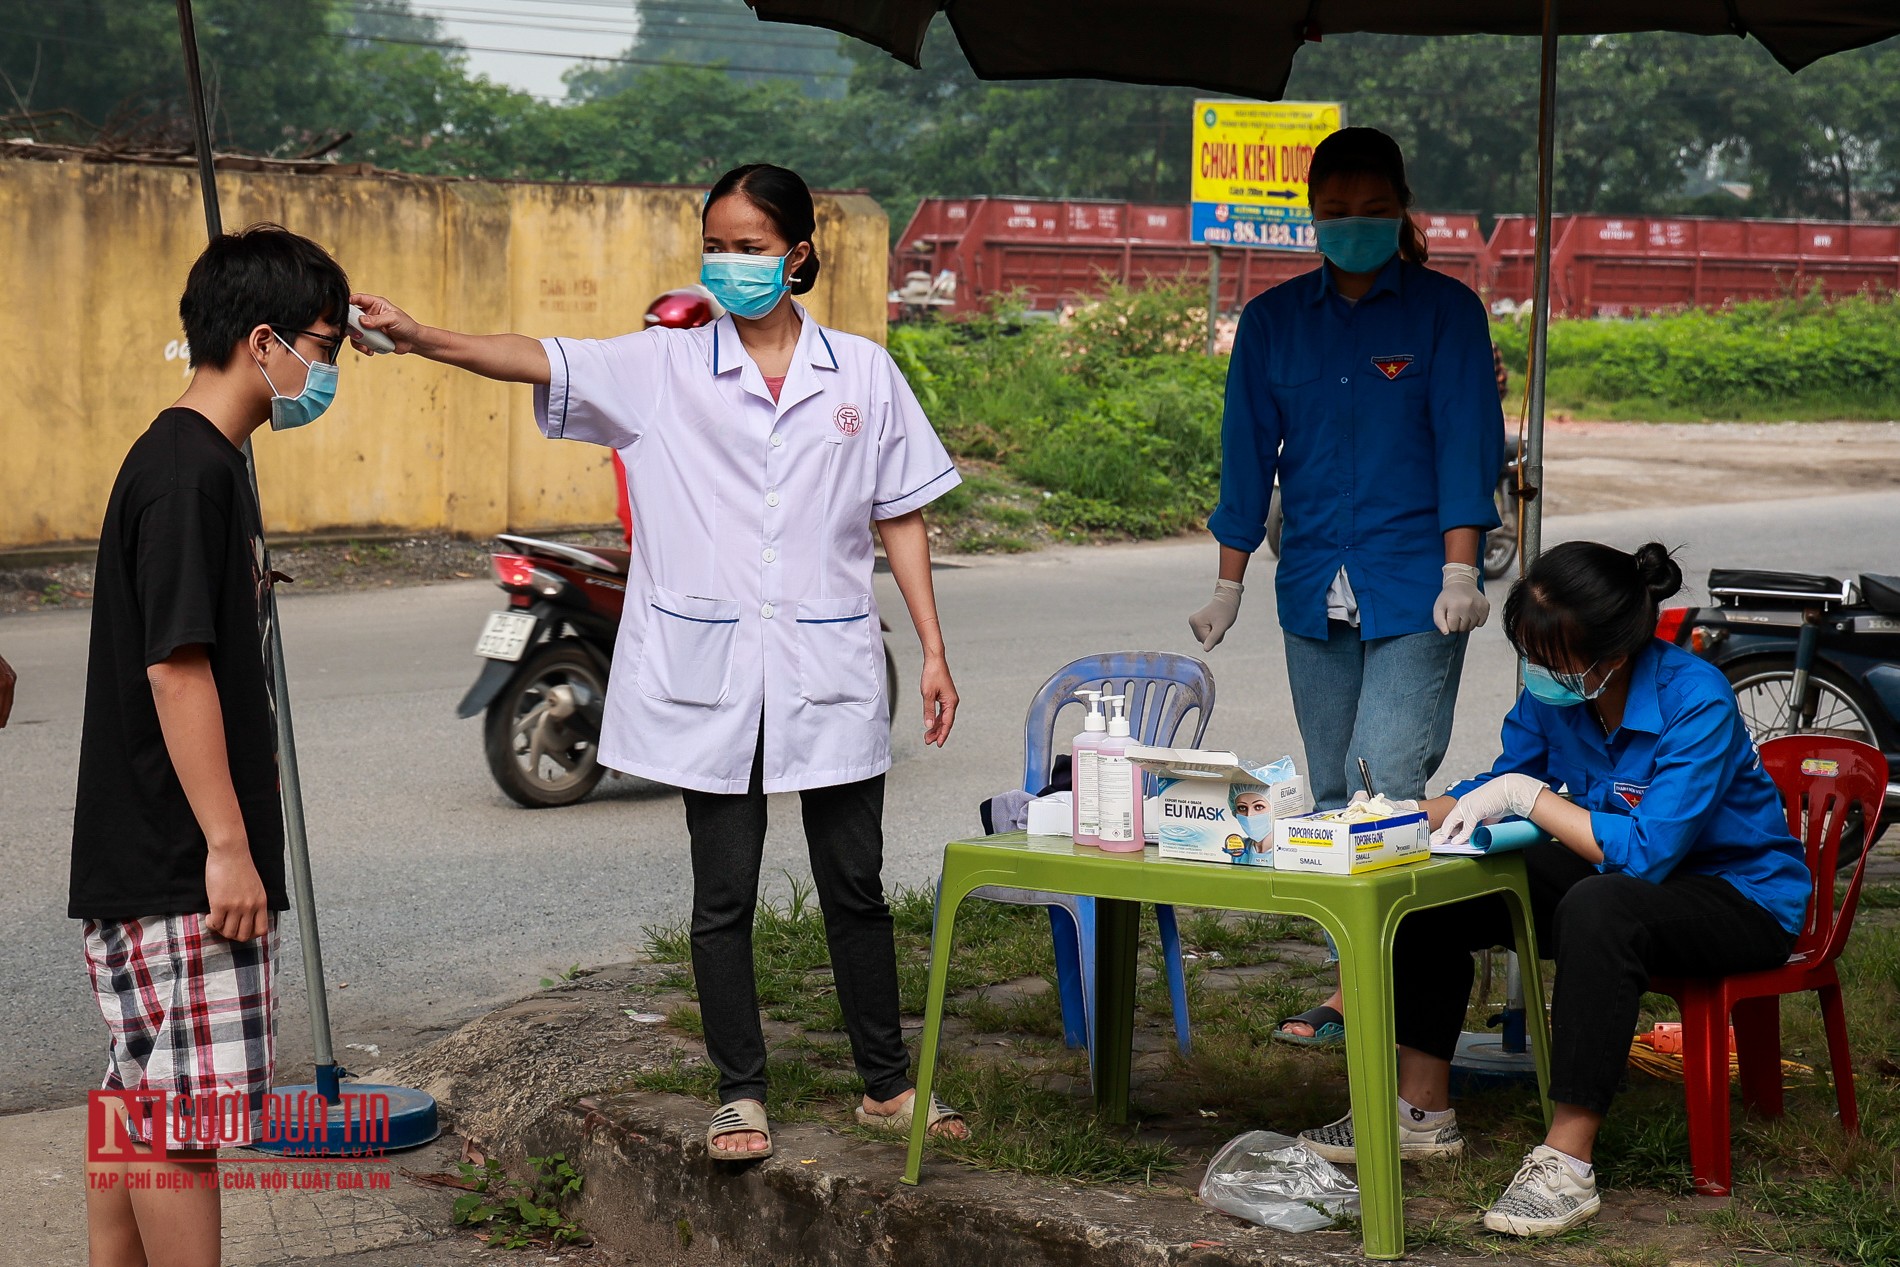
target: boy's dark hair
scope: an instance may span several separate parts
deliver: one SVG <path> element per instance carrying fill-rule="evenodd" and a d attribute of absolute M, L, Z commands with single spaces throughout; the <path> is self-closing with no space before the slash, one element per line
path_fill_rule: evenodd
<path fill-rule="evenodd" d="M 810 253 L 796 274 L 787 278 L 789 293 L 801 296 L 813 289 L 822 266 L 812 239 L 815 229 L 815 209 L 811 193 L 805 181 L 789 168 L 760 163 L 740 166 L 725 173 L 713 185 L 702 208 L 702 225 L 712 205 L 730 194 L 738 193 L 767 216 L 793 249 L 801 242 L 812 244 Z"/>
<path fill-rule="evenodd" d="M 240 342 L 259 324 L 269 325 L 285 333 L 306 329 L 319 320 L 341 326 L 346 318 L 351 287 L 342 268 L 319 244 L 275 224 L 261 223 L 213 238 L 191 268 L 178 309 L 189 347 L 189 363 L 193 368 L 225 365 Z"/>
<path fill-rule="evenodd" d="M 1632 554 L 1592 541 L 1565 542 L 1540 555 L 1509 595 L 1504 608 L 1504 631 L 1511 644 L 1530 661 L 1550 668 L 1574 657 L 1579 669 L 1613 657 L 1635 655 L 1654 637 L 1660 602 L 1681 590 L 1682 571 L 1663 544 L 1648 542 Z"/>

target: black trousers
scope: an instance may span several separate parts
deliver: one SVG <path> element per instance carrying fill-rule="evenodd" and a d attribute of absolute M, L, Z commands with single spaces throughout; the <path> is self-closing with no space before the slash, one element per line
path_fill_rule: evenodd
<path fill-rule="evenodd" d="M 1721 976 L 1779 966 L 1796 940 L 1769 913 L 1719 877 L 1676 873 L 1658 885 L 1619 873 L 1604 874 L 1560 844 L 1545 843 L 1524 851 L 1539 952 L 1557 963 L 1552 1001 L 1551 1100 L 1605 1114 L 1623 1078 L 1641 1000 L 1651 976 Z M 1454 1055 L 1473 980 L 1472 952 L 1513 943 L 1507 902 L 1495 896 L 1415 912 L 1400 922 L 1394 949 L 1395 1014 L 1397 1043 L 1448 1061 Z"/>
<path fill-rule="evenodd" d="M 871 1098 L 889 1101 L 910 1088 L 908 1055 L 901 1034 L 893 923 L 881 884 L 884 775 L 863 781 L 801 792 L 803 819 L 835 982 L 857 1069 Z M 695 887 L 690 942 L 708 1055 L 719 1072 L 722 1103 L 747 1098 L 765 1101 L 766 1053 L 756 996 L 752 937 L 767 820 L 760 744 L 747 793 L 734 795 L 684 791 Z"/>

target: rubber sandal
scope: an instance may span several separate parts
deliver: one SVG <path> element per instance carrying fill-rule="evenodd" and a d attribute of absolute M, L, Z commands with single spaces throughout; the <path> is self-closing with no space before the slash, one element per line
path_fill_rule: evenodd
<path fill-rule="evenodd" d="M 914 1091 L 911 1112 L 899 1111 L 892 1114 L 877 1114 L 869 1112 L 860 1104 L 855 1111 L 855 1118 L 860 1125 L 883 1134 L 908 1137 L 914 1120 Z M 964 1122 L 963 1115 L 947 1105 L 933 1093 L 930 1103 L 926 1130 L 927 1136 L 935 1137 L 936 1128 L 942 1123 L 951 1121 Z"/>
<path fill-rule="evenodd" d="M 1305 1047 L 1332 1047 L 1343 1046 L 1345 1039 L 1344 1017 L 1338 1010 L 1321 1004 L 1301 1013 L 1283 1018 L 1276 1026 L 1272 1034 L 1272 1040 Z M 1283 1026 L 1295 1022 L 1307 1024 L 1314 1029 L 1313 1035 L 1298 1035 L 1287 1032 Z"/>
<path fill-rule="evenodd" d="M 773 1147 L 764 1106 L 756 1100 L 742 1099 L 725 1104 L 715 1113 L 708 1127 L 706 1140 L 709 1156 L 716 1161 L 734 1161 L 741 1162 L 761 1160 L 771 1156 Z M 766 1137 L 766 1147 L 761 1150 L 724 1148 L 716 1142 L 720 1137 L 747 1131 L 760 1133 Z"/>

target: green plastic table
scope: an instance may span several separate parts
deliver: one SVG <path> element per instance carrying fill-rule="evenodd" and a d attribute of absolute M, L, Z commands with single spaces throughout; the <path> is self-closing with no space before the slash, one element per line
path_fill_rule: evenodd
<path fill-rule="evenodd" d="M 1345 1002 L 1350 1100 L 1355 1122 L 1364 1248 L 1368 1258 L 1397 1259 L 1404 1251 L 1403 1205 L 1395 1103 L 1397 1092 L 1391 963 L 1393 938 L 1400 919 L 1412 911 L 1495 893 L 1506 896 L 1522 963 L 1538 963 L 1522 856 L 1439 857 L 1353 877 L 1160 859 L 1152 846 L 1140 854 L 1106 852 L 1061 838 L 1012 833 L 947 844 L 936 908 L 930 977 L 916 1101 L 927 1105 L 932 1090 L 957 907 L 972 890 L 988 884 L 1082 895 L 1097 899 L 1097 1014 L 1095 1091 L 1099 1111 L 1116 1124 L 1128 1121 L 1140 903 L 1299 915 L 1321 923 L 1337 944 Z M 1543 1108 L 1548 1123 L 1548 1049 L 1540 973 L 1528 969 L 1523 979 Z M 904 1182 L 919 1182 L 927 1124 L 922 1112 L 913 1118 Z"/>

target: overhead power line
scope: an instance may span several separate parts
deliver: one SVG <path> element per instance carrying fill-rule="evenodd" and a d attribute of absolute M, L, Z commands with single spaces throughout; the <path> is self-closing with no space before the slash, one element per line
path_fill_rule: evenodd
<path fill-rule="evenodd" d="M 458 5 L 431 5 L 426 13 L 417 15 L 464 25 L 515 27 L 564 33 L 621 35 L 629 39 L 672 38 L 696 36 L 715 37 L 737 43 L 804 49 L 820 52 L 838 52 L 838 42 L 774 38 L 769 34 L 759 34 L 760 26 L 756 21 L 740 27 L 711 21 L 695 21 L 690 24 L 673 21 L 658 22 L 649 20 L 624 24 L 592 25 L 610 20 L 558 14 L 542 19 L 521 20 L 522 11 L 480 8 Z M 375 4 L 373 0 L 360 0 L 351 7 L 360 16 L 385 16 L 395 11 Z"/>
<path fill-rule="evenodd" d="M 673 59 L 583 54 L 567 51 L 474 45 L 457 41 L 429 40 L 404 37 L 339 33 L 333 33 L 335 38 L 386 44 L 431 48 L 449 52 L 468 51 L 551 57 L 571 61 L 585 61 L 632 65 L 730 71 L 759 74 L 790 79 L 813 77 L 850 78 L 850 71 L 798 70 L 776 67 L 686 62 Z"/>

